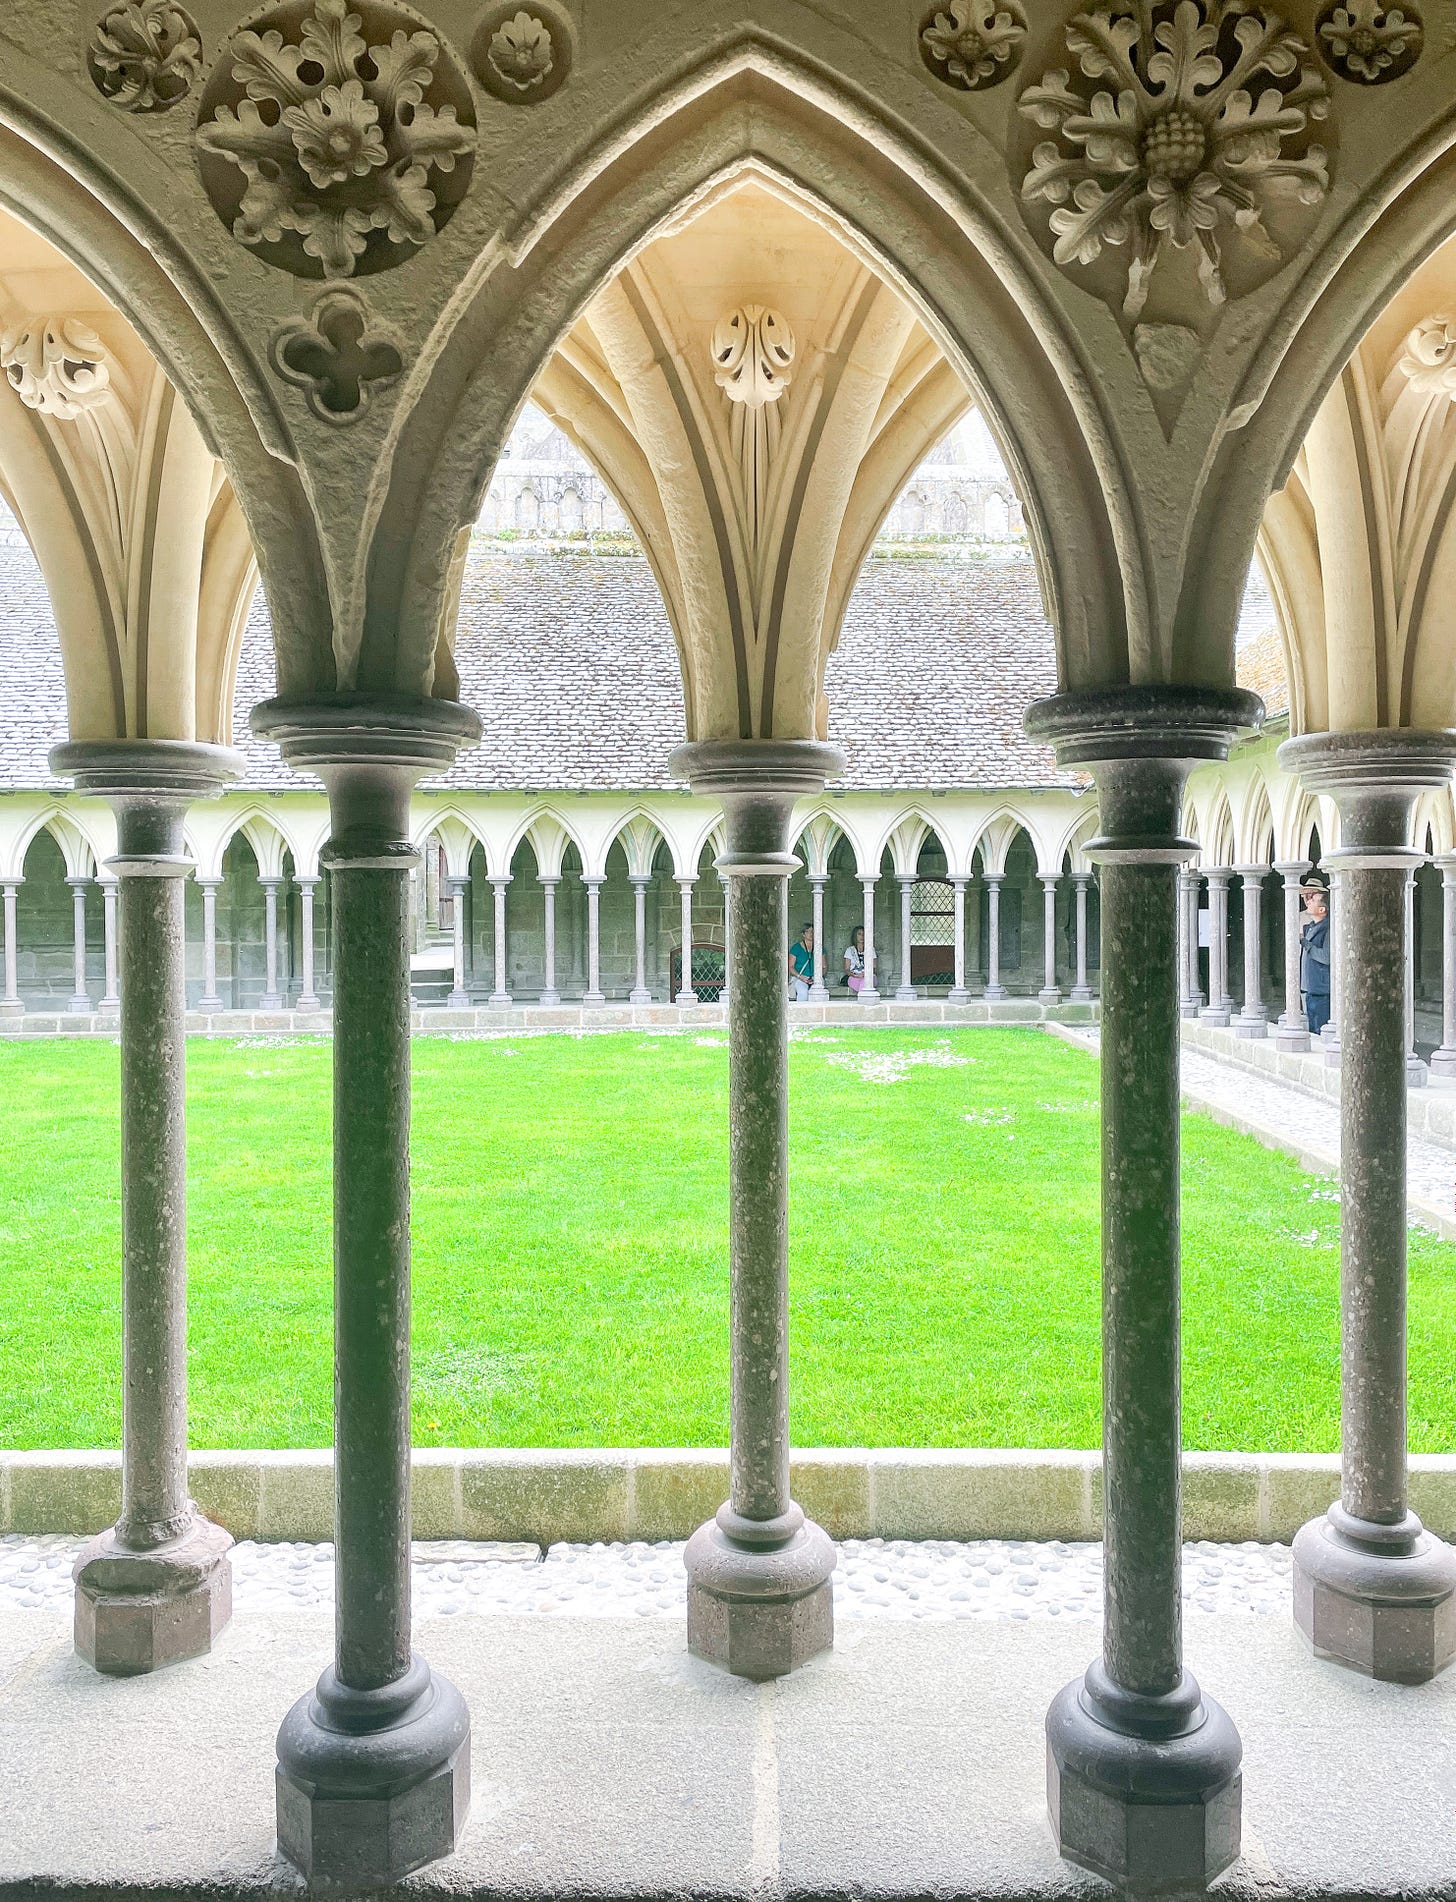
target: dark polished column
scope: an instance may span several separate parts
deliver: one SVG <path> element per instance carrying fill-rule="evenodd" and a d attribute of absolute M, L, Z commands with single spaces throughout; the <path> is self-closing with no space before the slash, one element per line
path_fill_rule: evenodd
<path fill-rule="evenodd" d="M 1102 1235 L 1105 1557 L 1105 1615 L 1103 1656 L 1056 1697 L 1047 1716 L 1048 1784 L 1052 1825 L 1063 1856 L 1117 1883 L 1206 1886 L 1236 1859 L 1240 1845 L 1241 1745 L 1233 1725 L 1182 1664 L 1181 1531 L 1178 869 L 1196 849 L 1177 834 L 1184 782 L 1195 762 L 1223 759 L 1238 728 L 1259 723 L 1261 706 L 1252 694 L 1190 689 L 1129 687 L 1055 697 L 1029 710 L 1027 731 L 1055 745 L 1060 766 L 1087 768 L 1096 780 L 1102 835 L 1086 849 L 1100 869 L 1102 968 Z"/>
<path fill-rule="evenodd" d="M 50 754 L 53 772 L 73 777 L 78 790 L 107 799 L 117 815 L 118 854 L 107 866 L 120 880 L 119 909 L 123 1273 L 123 1392 L 122 1515 L 116 1524 L 85 1548 L 76 1563 L 75 1644 L 82 1657 L 107 1674 L 136 1675 L 206 1652 L 231 1615 L 231 1537 L 202 1516 L 187 1492 L 187 1380 L 184 882 L 194 867 L 185 850 L 184 820 L 189 804 L 217 793 L 242 770 L 241 756 L 228 749 L 177 742 L 135 740 L 63 744 Z"/>
<path fill-rule="evenodd" d="M 761 1680 L 781 1676 L 832 1644 L 834 1546 L 791 1498 L 788 1411 L 788 1012 L 785 968 L 788 944 L 788 882 L 799 863 L 787 848 L 795 800 L 822 790 L 827 776 L 843 768 L 836 750 L 805 740 L 692 743 L 675 751 L 668 764 L 674 776 L 689 780 L 695 793 L 722 799 L 728 848 L 716 864 L 729 883 L 731 1406 L 730 1498 L 687 1544 L 688 1640 L 692 1651 L 742 1676 Z"/>
<path fill-rule="evenodd" d="M 474 714 L 452 702 L 341 697 L 308 705 L 274 701 L 254 710 L 253 730 L 276 740 L 289 764 L 322 777 L 330 800 L 331 838 L 321 858 L 330 873 L 333 931 L 336 1646 L 335 1661 L 287 1715 L 278 1734 L 277 1821 L 279 1848 L 314 1882 L 336 1886 L 388 1884 L 452 1850 L 469 1803 L 470 1720 L 461 1695 L 410 1648 L 410 1019 L 408 875 L 418 856 L 409 842 L 409 794 L 419 778 L 444 771 L 480 730 Z"/>
<path fill-rule="evenodd" d="M 1298 1532 L 1294 1545 L 1295 1622 L 1319 1654 L 1378 1678 L 1415 1683 L 1432 1677 L 1456 1656 L 1456 1554 L 1423 1529 L 1407 1498 L 1407 1075 L 1406 977 L 1409 957 L 1408 885 L 1423 855 L 1409 845 L 1414 806 L 1424 790 L 1449 787 L 1456 762 L 1456 733 L 1381 730 L 1304 736 L 1284 743 L 1277 758 L 1309 791 L 1330 796 L 1339 811 L 1341 846 L 1323 861 L 1340 876 L 1342 1474 L 1340 1502 Z"/>

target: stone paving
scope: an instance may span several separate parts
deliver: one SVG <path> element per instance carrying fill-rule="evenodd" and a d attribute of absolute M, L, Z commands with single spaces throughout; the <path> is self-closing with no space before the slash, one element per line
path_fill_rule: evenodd
<path fill-rule="evenodd" d="M 843 1619 L 916 1620 L 1083 1618 L 1101 1615 L 1103 1550 L 1097 1542 L 891 1541 L 872 1539 L 842 1542 L 835 1579 L 836 1614 Z M 468 1614 L 534 1614 L 579 1617 L 683 1617 L 685 1606 L 682 1542 L 553 1545 L 543 1557 L 538 1548 L 453 1541 L 414 1546 L 414 1613 L 419 1620 Z M 1189 1608 L 1206 1612 L 1290 1616 L 1290 1554 L 1287 1545 L 1197 1543 L 1184 1546 L 1184 1597 Z M 233 1552 L 235 1614 L 240 1620 L 267 1611 L 328 1605 L 334 1592 L 334 1552 L 330 1544 L 240 1542 Z M 84 1541 L 70 1536 L 0 1537 L 0 1607 L 63 1611 L 71 1602 L 71 1567 Z"/>

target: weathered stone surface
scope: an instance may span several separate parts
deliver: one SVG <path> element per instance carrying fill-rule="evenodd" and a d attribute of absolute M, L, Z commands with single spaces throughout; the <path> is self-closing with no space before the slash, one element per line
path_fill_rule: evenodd
<path fill-rule="evenodd" d="M 1240 1454 L 1185 1453 L 1182 1459 L 1182 1529 L 1184 1539 L 1237 1542 L 1258 1534 L 1248 1529 L 1258 1527 L 1262 1476 L 1257 1458 Z"/>
<path fill-rule="evenodd" d="M 64 1532 L 95 1535 L 114 1522 L 121 1512 L 121 1460 L 118 1452 L 37 1452 L 8 1456 L 10 1505 L 7 1530 L 23 1533 Z"/>
<path fill-rule="evenodd" d="M 1099 1463 L 1097 1454 L 970 1449 L 951 1451 L 919 1450 L 912 1452 L 874 1451 L 869 1455 L 875 1534 L 887 1538 L 1089 1538 L 1094 1536 L 1090 1508 L 1090 1478 Z"/>
<path fill-rule="evenodd" d="M 708 1449 L 682 1451 L 643 1449 L 631 1455 L 631 1510 L 628 1537 L 650 1541 L 687 1538 L 716 1512 L 729 1487 L 728 1452 Z"/>
<path fill-rule="evenodd" d="M 230 1619 L 232 1607 L 231 1536 L 222 1528 L 198 1519 L 183 1538 L 144 1552 L 128 1550 L 109 1529 L 81 1553 L 75 1568 L 74 1640 L 77 1653 L 101 1673 L 118 1676 L 142 1675 L 206 1653 Z"/>
<path fill-rule="evenodd" d="M 1383 1681 L 1418 1684 L 1437 1676 L 1456 1656 L 1456 1553 L 1429 1535 L 1413 1529 L 1408 1547 L 1374 1552 L 1347 1539 L 1329 1517 L 1305 1525 L 1294 1540 L 1294 1621 L 1316 1654 Z"/>
<path fill-rule="evenodd" d="M 534 1541 L 546 1547 L 560 1540 L 620 1539 L 629 1536 L 629 1455 L 611 1452 L 495 1452 L 478 1460 L 462 1455 L 461 1482 L 463 1533 L 470 1538 Z"/>

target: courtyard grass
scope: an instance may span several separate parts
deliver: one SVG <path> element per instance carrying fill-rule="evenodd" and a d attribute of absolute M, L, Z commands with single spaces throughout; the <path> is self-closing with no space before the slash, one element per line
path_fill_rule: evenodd
<path fill-rule="evenodd" d="M 414 1045 L 415 1435 L 420 1444 L 523 1446 L 723 1445 L 727 1437 L 726 1048 L 720 1033 L 675 1037 L 628 1034 L 485 1041 L 418 1039 Z M 1099 1441 L 1096 1060 L 1032 1030 L 885 1031 L 834 1028 L 792 1045 L 792 1426 L 799 1445 L 1094 1447 Z M 191 1434 L 197 1447 L 310 1447 L 331 1440 L 329 1045 L 193 1041 L 189 1049 Z M 5 1167 L 0 1182 L 0 1443 L 16 1448 L 115 1447 L 120 1437 L 118 1053 L 110 1043 L 13 1042 L 0 1045 Z M 1330 1185 L 1200 1115 L 1185 1116 L 1185 1436 L 1193 1449 L 1332 1450 L 1338 1446 L 1338 1208 Z M 1456 1247 L 1411 1237 L 1411 1444 L 1417 1450 L 1456 1450 Z"/>

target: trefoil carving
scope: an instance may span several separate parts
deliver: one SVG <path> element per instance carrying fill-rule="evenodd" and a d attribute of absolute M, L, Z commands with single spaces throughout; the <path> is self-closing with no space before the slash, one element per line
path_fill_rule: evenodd
<path fill-rule="evenodd" d="M 993 87 L 1014 72 L 1026 45 L 1027 24 L 1020 0 L 952 0 L 932 12 L 923 20 L 919 33 L 920 54 L 929 71 L 955 89 L 972 92 Z"/>
<path fill-rule="evenodd" d="M 779 404 L 791 384 L 798 343 L 782 313 L 752 302 L 727 313 L 714 327 L 710 343 L 715 380 L 728 404 L 730 442 L 738 470 L 746 539 L 756 555 L 762 551 L 770 508 L 769 492 L 774 458 L 781 438 L 782 422 Z"/>
<path fill-rule="evenodd" d="M 112 6 L 97 24 L 87 50 L 88 71 L 98 90 L 121 109 L 140 114 L 164 111 L 183 100 L 201 78 L 203 70 L 201 34 L 190 14 L 173 0 L 124 0 L 124 4 Z"/>
<path fill-rule="evenodd" d="M 1215 309 L 1228 298 L 1225 249 L 1236 245 L 1247 258 L 1276 266 L 1291 245 L 1266 220 L 1289 206 L 1316 208 L 1329 192 L 1327 151 L 1311 137 L 1312 126 L 1329 112 L 1328 89 L 1305 40 L 1268 8 L 1238 0 L 1103 0 L 1075 16 L 1065 31 L 1070 66 L 1049 71 L 1020 95 L 1020 113 L 1055 136 L 1037 143 L 1020 189 L 1025 203 L 1049 205 L 1054 260 L 1066 269 L 1093 266 L 1111 249 L 1126 255 L 1123 313 L 1135 321 L 1147 303 L 1151 282 L 1172 252 L 1194 252 L 1201 293 Z"/>
<path fill-rule="evenodd" d="M 401 7 L 381 0 L 290 0 L 232 39 L 208 83 L 196 136 L 203 179 L 215 209 L 240 243 L 295 275 L 341 279 L 405 262 L 444 225 L 468 188 L 477 141 L 468 83 L 441 40 Z"/>
<path fill-rule="evenodd" d="M 471 67 L 479 81 L 494 97 L 508 104 L 533 104 L 550 97 L 564 82 L 571 63 L 572 38 L 565 19 L 553 9 L 539 5 L 524 7 L 516 0 L 505 0 L 488 10 L 471 41 Z"/>
<path fill-rule="evenodd" d="M 1456 404 L 1456 316 L 1436 316 L 1424 320 L 1409 334 L 1398 367 L 1414 389 L 1424 394 L 1443 396 Z"/>
<path fill-rule="evenodd" d="M 271 361 L 282 380 L 304 391 L 309 410 L 322 421 L 337 424 L 354 423 L 365 414 L 375 394 L 393 385 L 403 372 L 403 355 L 391 337 L 370 328 L 370 315 L 362 298 L 350 288 L 340 287 L 325 291 L 316 302 L 310 317 L 294 319 L 276 331 L 270 345 Z"/>
<path fill-rule="evenodd" d="M 1387 7 L 1375 0 L 1344 0 L 1343 4 L 1327 6 L 1316 25 L 1316 40 L 1323 58 L 1339 77 L 1358 84 L 1376 84 L 1399 78 L 1412 69 L 1420 55 L 1424 39 L 1423 22 L 1411 6 Z"/>
<path fill-rule="evenodd" d="M 73 420 L 113 400 L 108 349 L 90 325 L 76 317 L 50 316 L 0 334 L 0 368 L 26 408 L 63 420 Z"/>

